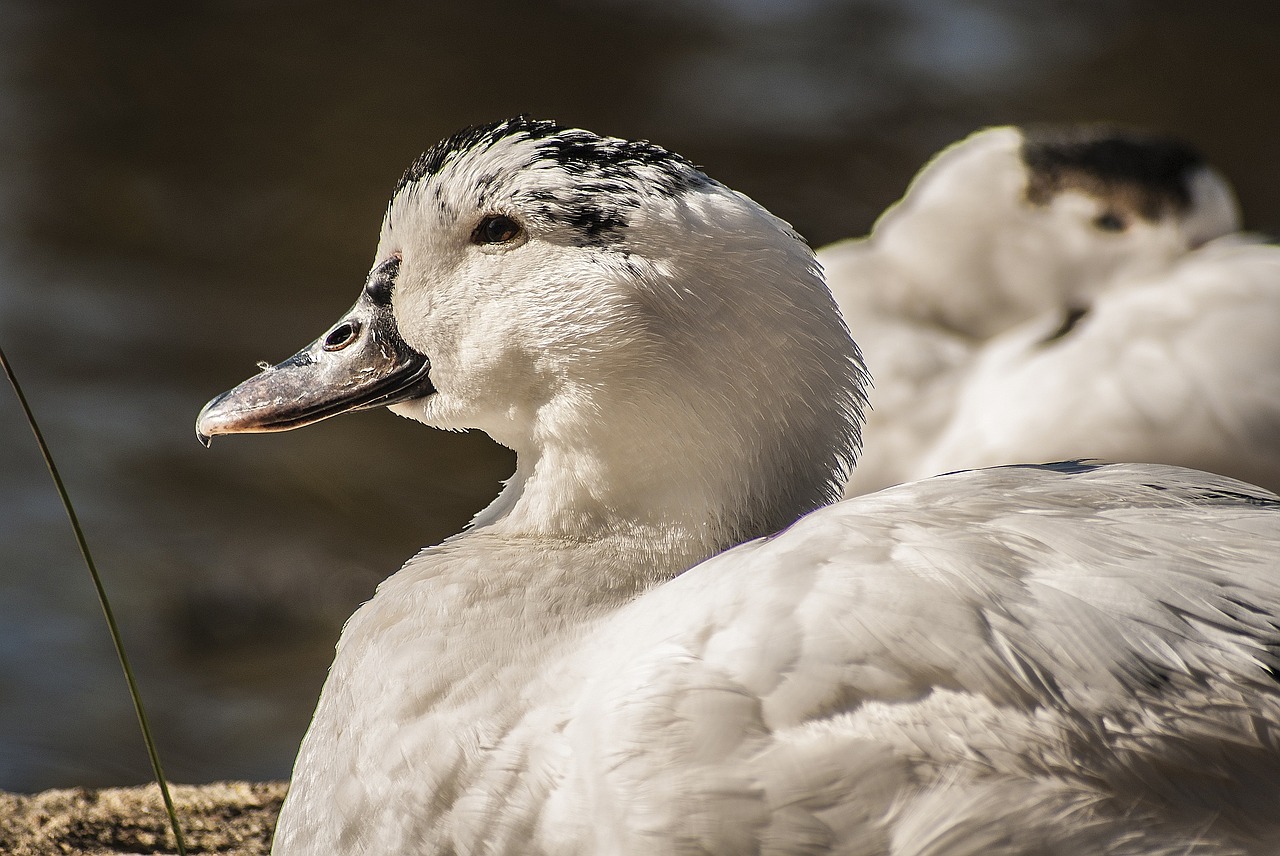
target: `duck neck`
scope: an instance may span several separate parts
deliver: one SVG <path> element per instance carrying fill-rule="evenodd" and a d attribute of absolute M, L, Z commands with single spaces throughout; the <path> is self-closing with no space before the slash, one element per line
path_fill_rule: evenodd
<path fill-rule="evenodd" d="M 497 500 L 474 520 L 473 531 L 489 529 L 506 535 L 581 542 L 629 538 L 636 546 L 635 559 L 679 572 L 694 563 L 743 542 L 774 533 L 836 497 L 857 441 L 863 369 L 846 331 L 832 311 L 829 324 L 804 337 L 788 330 L 754 336 L 748 340 L 768 372 L 743 371 L 740 361 L 699 343 L 670 351 L 682 355 L 649 360 L 650 379 L 614 390 L 567 388 L 518 423 L 529 429 L 485 425 L 486 431 L 517 452 L 517 471 Z M 802 322 L 828 317 L 796 308 Z M 822 298 L 831 301 L 821 280 Z"/>
<path fill-rule="evenodd" d="M 649 457 L 653 452 L 638 448 L 621 459 L 600 448 L 554 445 L 518 454 L 516 471 L 498 498 L 476 517 L 468 533 L 484 533 L 545 543 L 594 544 L 608 552 L 611 544 L 626 555 L 639 574 L 660 579 L 670 578 L 694 564 L 742 541 L 722 523 L 725 518 L 734 516 L 723 508 L 733 499 L 713 494 L 709 485 L 692 473 L 673 473 L 677 465 L 637 466 L 637 461 L 670 459 Z"/>

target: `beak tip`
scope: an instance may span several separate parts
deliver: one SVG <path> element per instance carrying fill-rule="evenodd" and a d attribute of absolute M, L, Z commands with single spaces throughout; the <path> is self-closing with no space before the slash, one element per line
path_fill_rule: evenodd
<path fill-rule="evenodd" d="M 212 436 L 227 432 L 222 424 L 225 420 L 217 407 L 228 397 L 228 393 L 222 393 L 211 400 L 203 407 L 198 416 L 195 425 L 195 432 L 198 440 L 206 449 L 211 446 Z"/>

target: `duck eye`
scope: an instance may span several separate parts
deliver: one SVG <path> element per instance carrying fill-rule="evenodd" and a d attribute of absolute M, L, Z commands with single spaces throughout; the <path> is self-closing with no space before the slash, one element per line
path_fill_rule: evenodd
<path fill-rule="evenodd" d="M 509 243 L 520 235 L 521 229 L 518 223 L 511 218 L 504 215 L 496 214 L 485 216 L 476 227 L 471 236 L 472 243 L 481 245 Z"/>
<path fill-rule="evenodd" d="M 1128 224 L 1125 218 L 1121 215 L 1111 212 L 1104 212 L 1093 219 L 1093 225 L 1098 229 L 1102 231 L 1113 232 L 1120 232 L 1125 230 Z"/>

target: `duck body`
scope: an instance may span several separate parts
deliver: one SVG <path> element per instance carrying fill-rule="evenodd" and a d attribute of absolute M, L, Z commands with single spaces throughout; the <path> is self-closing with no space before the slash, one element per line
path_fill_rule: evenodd
<path fill-rule="evenodd" d="M 1015 460 L 1049 460 L 1085 456 L 1114 460 L 1161 462 L 1195 467 L 1243 479 L 1273 489 L 1280 488 L 1280 324 L 1280 248 L 1241 236 L 1228 236 L 1196 249 L 1162 275 L 1130 282 L 1098 297 L 1068 325 L 1060 313 L 1048 313 L 989 340 L 955 387 L 951 411 L 932 446 L 921 454 L 912 477 Z"/>
<path fill-rule="evenodd" d="M 430 150 L 406 172 L 389 208 L 375 262 L 355 307 L 316 343 L 209 403 L 198 420 L 199 435 L 287 430 L 348 410 L 379 406 L 439 428 L 480 428 L 517 451 L 517 472 L 468 530 L 415 556 L 350 618 L 297 760 L 272 849 L 275 854 L 947 854 L 1264 854 L 1280 844 L 1280 739 L 1280 498 L 1240 482 L 1165 466 L 1068 464 L 969 471 L 835 503 L 856 449 L 866 374 L 808 247 L 782 222 L 662 148 L 519 118 L 463 131 Z"/>
<path fill-rule="evenodd" d="M 1169 467 L 1067 465 L 969 471 L 896 488 L 815 511 L 781 534 L 737 547 L 664 582 L 635 578 L 631 544 L 529 545 L 477 531 L 419 554 L 349 621 L 293 781 L 276 848 L 283 853 L 1022 852 L 1047 838 L 1074 852 L 1171 853 L 1194 835 L 1198 853 L 1266 852 L 1278 842 L 1276 772 L 1280 764 L 1280 636 L 1269 620 L 1280 611 L 1280 577 L 1270 559 L 1280 550 L 1280 499 L 1237 482 Z M 614 581 L 615 586 L 584 585 L 584 567 Z M 1184 530 L 1193 511 L 1198 529 L 1190 550 Z"/>
<path fill-rule="evenodd" d="M 1140 281 L 1157 280 L 1169 274 L 1190 251 L 1239 229 L 1240 216 L 1230 185 L 1193 150 L 1177 140 L 1098 125 L 1055 128 L 993 128 L 978 132 L 938 153 L 912 181 L 902 199 L 882 214 L 868 237 L 838 242 L 818 251 L 828 282 L 874 377 L 861 460 L 845 488 L 848 496 L 948 470 L 928 468 L 944 431 L 957 420 L 958 395 L 977 363 L 995 364 L 987 354 L 999 338 L 1045 318 L 1061 319 L 1095 306 L 1097 299 Z M 1048 450 L 1026 457 L 999 453 L 1010 432 L 997 432 L 985 446 L 984 465 L 1056 459 Z M 989 396 L 984 421 L 989 422 L 1019 405 Z M 1002 370 L 1020 368 L 1005 348 Z M 1086 449 L 1064 457 L 1102 454 Z M 1189 463 L 1148 456 L 1140 460 Z M 1052 385 L 1058 378 L 1045 374 L 1042 382 Z M 1209 469 L 1207 460 L 1190 462 Z M 1022 435 L 1024 445 L 1037 434 Z"/>

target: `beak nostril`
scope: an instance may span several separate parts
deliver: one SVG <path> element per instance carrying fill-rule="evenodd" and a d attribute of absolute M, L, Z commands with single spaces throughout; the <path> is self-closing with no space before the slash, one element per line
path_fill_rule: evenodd
<path fill-rule="evenodd" d="M 360 323 L 354 320 L 346 320 L 336 327 L 324 338 L 323 349 L 327 351 L 337 351 L 349 346 L 358 336 L 360 329 Z"/>

